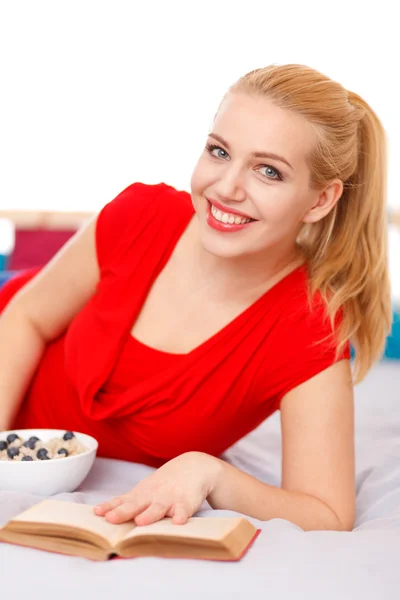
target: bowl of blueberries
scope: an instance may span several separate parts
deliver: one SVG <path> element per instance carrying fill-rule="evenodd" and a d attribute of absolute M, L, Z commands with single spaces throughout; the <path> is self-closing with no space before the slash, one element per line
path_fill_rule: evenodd
<path fill-rule="evenodd" d="M 94 462 L 99 444 L 96 439 L 86 434 L 71 431 L 51 429 L 25 429 L 0 432 L 0 491 L 7 490 L 25 492 L 47 496 L 65 492 L 72 492 L 81 484 L 88 474 Z"/>

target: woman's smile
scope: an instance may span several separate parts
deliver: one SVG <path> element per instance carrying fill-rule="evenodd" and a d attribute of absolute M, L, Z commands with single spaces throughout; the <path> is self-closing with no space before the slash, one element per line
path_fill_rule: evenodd
<path fill-rule="evenodd" d="M 215 207 L 208 199 L 207 202 L 207 222 L 209 226 L 218 231 L 227 232 L 235 232 L 243 229 L 249 226 L 255 221 L 232 212 L 223 212 Z"/>

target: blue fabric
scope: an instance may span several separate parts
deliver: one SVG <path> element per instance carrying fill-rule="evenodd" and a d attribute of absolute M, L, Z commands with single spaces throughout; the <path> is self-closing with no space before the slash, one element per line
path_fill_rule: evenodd
<path fill-rule="evenodd" d="M 386 344 L 385 350 L 383 358 L 389 360 L 400 360 L 400 309 L 394 309 L 394 315 L 392 329 L 390 334 L 387 339 Z M 15 274 L 15 272 L 7 271 L 0 271 L 0 289 L 3 284 Z M 354 351 L 351 347 L 351 355 L 354 359 Z"/>
<path fill-rule="evenodd" d="M 386 344 L 382 360 L 400 360 L 400 309 L 398 306 L 397 310 L 393 307 L 393 319 L 392 328 L 390 333 L 386 340 Z M 351 358 L 354 359 L 355 357 L 355 352 L 353 347 L 351 345 Z"/>
<path fill-rule="evenodd" d="M 384 358 L 389 359 L 395 359 L 400 360 L 400 307 L 398 310 L 394 310 L 393 321 L 391 332 L 387 339 L 385 351 Z"/>

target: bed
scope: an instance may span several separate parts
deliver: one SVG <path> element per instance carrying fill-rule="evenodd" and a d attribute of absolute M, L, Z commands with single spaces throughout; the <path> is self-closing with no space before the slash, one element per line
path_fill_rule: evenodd
<path fill-rule="evenodd" d="M 0 593 L 17 600 L 34 596 L 43 600 L 123 598 L 129 594 L 136 598 L 170 598 L 175 600 L 252 599 L 278 598 L 283 599 L 302 598 L 323 600 L 374 599 L 397 600 L 400 596 L 400 361 L 385 361 L 376 366 L 363 383 L 356 387 L 356 439 L 357 521 L 353 532 L 305 532 L 290 522 L 280 519 L 263 522 L 250 519 L 263 530 L 248 554 L 238 563 L 218 563 L 202 561 L 152 558 L 112 561 L 100 563 L 0 543 Z M 281 444 L 278 412 L 256 430 L 227 451 L 224 459 L 273 485 L 280 485 Z M 54 496 L 63 500 L 93 504 L 127 490 L 153 469 L 142 465 L 98 458 L 86 480 L 76 492 Z M 0 495 L 0 525 L 43 497 L 4 491 Z M 238 514 L 228 511 L 214 511 L 205 503 L 198 515 L 228 516 Z"/>

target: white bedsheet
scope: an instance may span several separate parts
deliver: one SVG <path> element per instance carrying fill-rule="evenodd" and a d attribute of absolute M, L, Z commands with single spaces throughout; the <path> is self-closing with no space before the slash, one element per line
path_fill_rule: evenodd
<path fill-rule="evenodd" d="M 77 600 L 132 597 L 142 600 L 149 598 L 180 600 L 264 599 L 268 598 L 320 600 L 374 599 L 395 600 L 400 599 L 400 362 L 378 365 L 363 383 L 356 388 L 356 459 L 357 481 L 357 520 L 354 532 L 305 532 L 290 522 L 280 519 L 262 522 L 252 519 L 263 531 L 245 557 L 239 563 L 220 563 L 204 561 L 146 558 L 100 563 L 0 543 L 0 595 L 17 600 L 35 597 L 41 600 Z M 280 450 L 279 413 L 225 453 L 225 458 L 237 466 L 274 485 L 280 484 Z M 59 499 L 93 504 L 127 490 L 153 469 L 141 465 L 103 459 L 97 459 L 91 472 L 78 492 L 54 496 Z M 0 524 L 44 498 L 9 492 L 0 492 Z M 210 516 L 235 515 L 229 511 L 211 511 L 206 504 L 199 514 Z"/>

